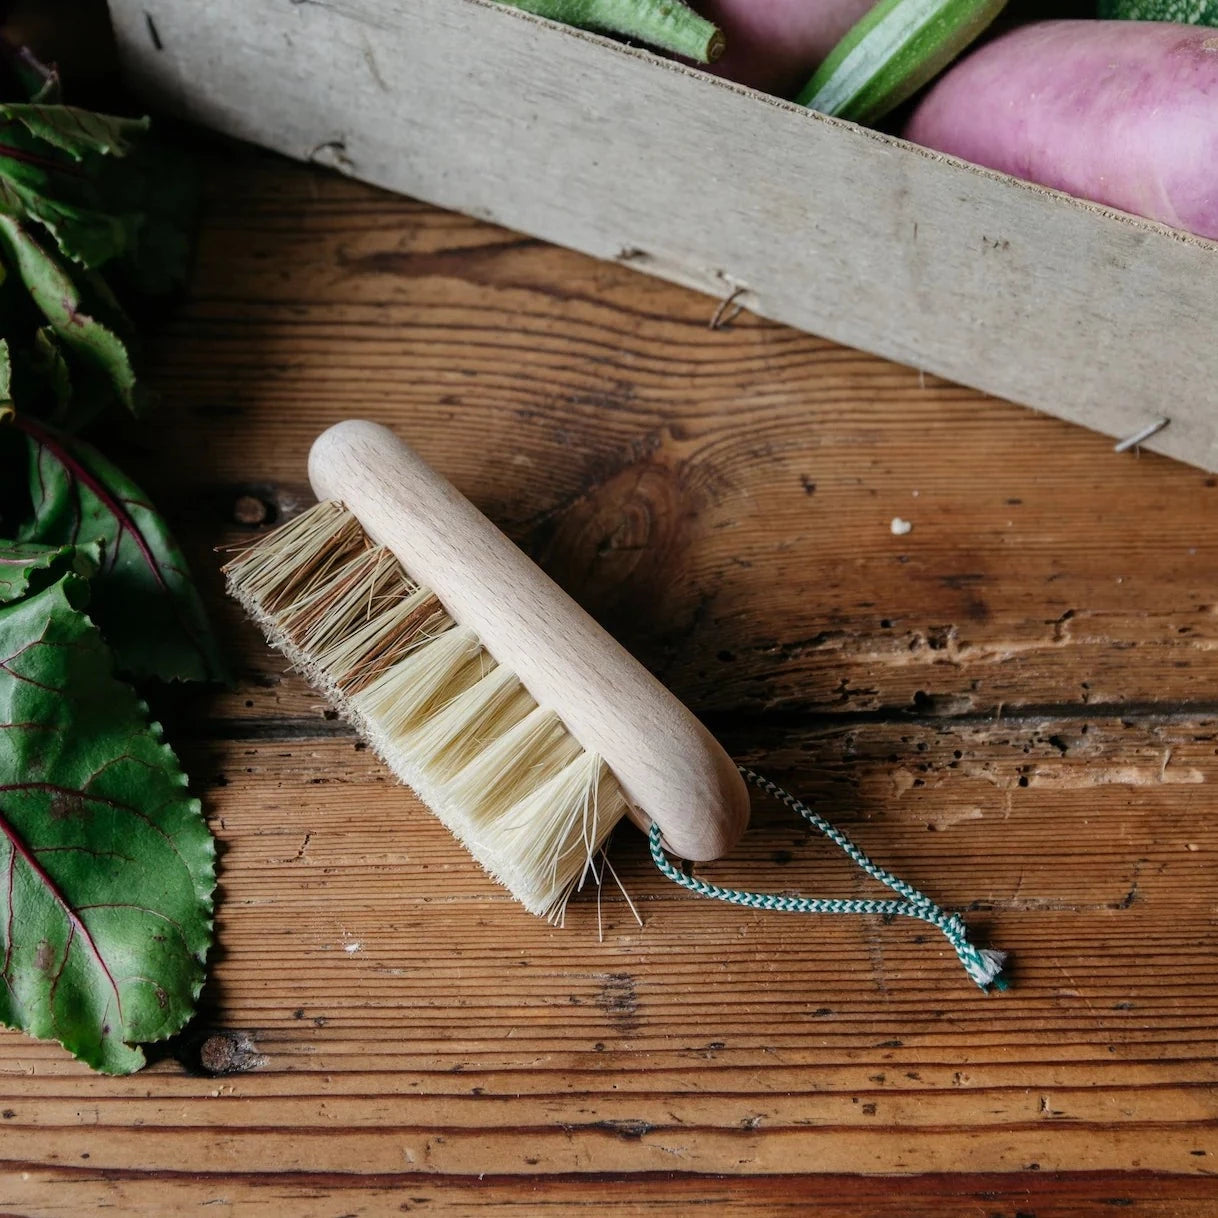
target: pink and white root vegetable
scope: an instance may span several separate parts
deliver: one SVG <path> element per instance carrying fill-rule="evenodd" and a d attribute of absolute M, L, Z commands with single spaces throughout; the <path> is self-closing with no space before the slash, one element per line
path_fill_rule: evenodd
<path fill-rule="evenodd" d="M 910 141 L 987 167 L 1204 236 L 1218 239 L 1218 31 L 1168 23 L 1080 20 L 1039 23 L 1019 28 L 994 40 L 955 65 L 925 95 L 903 133 Z"/>
<path fill-rule="evenodd" d="M 711 70 L 717 74 L 780 96 L 792 96 L 853 24 L 870 8 L 874 0 L 694 0 L 694 7 L 723 30 L 728 49 Z"/>

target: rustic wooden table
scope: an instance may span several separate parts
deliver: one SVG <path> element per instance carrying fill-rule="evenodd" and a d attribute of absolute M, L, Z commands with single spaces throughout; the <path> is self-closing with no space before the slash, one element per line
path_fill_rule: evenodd
<path fill-rule="evenodd" d="M 481 1211 L 648 1213 L 682 1202 L 715 1214 L 1203 1215 L 1218 1212 L 1215 826 L 1209 785 L 1218 773 L 1218 480 L 997 401 L 742 314 L 713 332 L 707 298 L 331 176 L 231 147 L 206 153 L 210 200 L 194 288 L 154 349 L 154 378 L 168 400 L 154 428 L 111 446 L 176 520 L 241 673 L 238 688 L 175 709 L 169 722 L 222 846 L 218 947 L 198 1027 L 137 1077 L 98 1078 L 49 1045 L 0 1034 L 0 1209 L 24 1214 L 258 1212 L 313 1216 Z M 304 456 L 322 426 L 354 414 L 397 427 L 698 710 L 738 756 L 810 797 L 879 860 L 966 915 L 983 939 L 1015 951 L 1014 989 L 988 998 L 970 984 L 940 938 L 919 924 L 746 912 L 685 895 L 652 871 L 639 834 L 620 832 L 613 858 L 644 919 L 640 929 L 617 892 L 577 898 L 561 931 L 518 910 L 220 598 L 213 550 L 309 503 Z M 862 896 L 871 884 L 779 808 L 760 802 L 747 840 L 701 876 L 760 889 Z"/>

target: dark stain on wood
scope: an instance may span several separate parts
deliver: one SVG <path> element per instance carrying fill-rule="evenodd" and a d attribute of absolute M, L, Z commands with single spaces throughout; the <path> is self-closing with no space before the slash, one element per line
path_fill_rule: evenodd
<path fill-rule="evenodd" d="M 640 1022 L 638 1017 L 639 1005 L 635 980 L 632 974 L 622 972 L 604 975 L 595 1000 L 615 1030 L 623 1035 L 639 1030 Z"/>

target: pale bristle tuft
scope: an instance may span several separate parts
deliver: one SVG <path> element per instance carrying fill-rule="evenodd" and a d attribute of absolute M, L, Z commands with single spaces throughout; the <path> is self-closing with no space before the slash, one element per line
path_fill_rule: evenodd
<path fill-rule="evenodd" d="M 336 681 L 347 695 L 353 695 L 368 687 L 411 653 L 452 628 L 452 622 L 437 599 L 427 589 L 408 590 L 404 587 L 397 597 L 378 599 L 375 610 L 362 621 L 356 619 L 345 634 L 336 635 L 315 652 L 318 664 L 334 674 Z"/>
<path fill-rule="evenodd" d="M 383 628 L 378 606 L 397 604 L 418 589 L 402 577 L 400 566 L 379 549 L 365 551 L 341 566 L 324 580 L 315 581 L 308 596 L 280 609 L 277 618 L 281 629 L 320 664 L 339 676 L 345 671 L 342 659 L 354 634 L 366 635 L 370 629 L 379 631 Z"/>
<path fill-rule="evenodd" d="M 337 503 L 323 501 L 240 554 L 224 568 L 231 584 L 241 588 L 241 595 L 257 604 L 260 618 L 275 620 L 283 608 L 305 603 L 319 584 L 324 584 L 338 568 L 367 548 L 367 540 L 354 517 Z"/>
<path fill-rule="evenodd" d="M 352 707 L 366 719 L 377 724 L 380 731 L 399 749 L 398 741 L 479 679 L 484 665 L 489 659 L 472 631 L 459 627 L 451 627 L 426 638 L 426 645 L 419 645 L 351 699 Z"/>
<path fill-rule="evenodd" d="M 479 753 L 514 727 L 535 709 L 536 704 L 511 671 L 490 661 L 493 666 L 484 676 L 421 722 L 415 730 L 403 734 L 403 744 L 420 759 L 419 763 L 438 782 L 450 780 L 477 757 Z"/>
<path fill-rule="evenodd" d="M 509 811 L 480 828 L 479 844 L 488 854 L 513 861 L 508 885 L 548 894 L 551 920 L 561 918 L 568 896 L 588 871 L 595 875 L 594 858 L 613 826 L 628 811 L 626 798 L 601 757 L 583 751 L 554 776 L 518 801 Z"/>
<path fill-rule="evenodd" d="M 400 779 L 409 784 L 478 861 L 532 912 L 560 920 L 568 898 L 586 874 L 596 875 L 593 858 L 629 804 L 603 759 L 582 749 L 555 712 L 538 706 L 516 676 L 489 656 L 474 632 L 455 623 L 432 592 L 416 583 L 387 549 L 370 544 L 354 516 L 336 502 L 324 501 L 237 555 L 225 568 L 230 591 L 297 668 L 345 714 Z"/>
<path fill-rule="evenodd" d="M 481 839 L 482 827 L 502 815 L 554 776 L 582 752 L 580 746 L 569 734 L 556 713 L 536 706 L 525 718 L 483 750 L 446 785 L 454 801 L 467 811 L 474 832 Z"/>

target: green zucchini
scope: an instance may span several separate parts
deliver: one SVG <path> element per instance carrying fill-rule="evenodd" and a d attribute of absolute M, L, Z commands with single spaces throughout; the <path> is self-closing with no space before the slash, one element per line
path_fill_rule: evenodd
<path fill-rule="evenodd" d="M 1098 14 L 1100 18 L 1167 22 L 1211 26 L 1218 26 L 1218 0 L 1098 0 Z"/>
<path fill-rule="evenodd" d="M 722 54 L 726 46 L 722 33 L 713 23 L 701 17 L 681 0 L 500 0 L 505 4 L 572 26 L 617 34 L 704 63 L 715 62 Z"/>
<path fill-rule="evenodd" d="M 796 101 L 812 109 L 862 123 L 874 123 L 936 76 L 989 26 L 1005 6 L 1006 0 L 881 0 L 847 32 L 801 92 Z"/>

